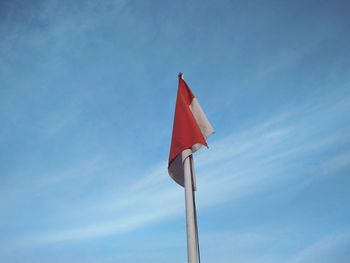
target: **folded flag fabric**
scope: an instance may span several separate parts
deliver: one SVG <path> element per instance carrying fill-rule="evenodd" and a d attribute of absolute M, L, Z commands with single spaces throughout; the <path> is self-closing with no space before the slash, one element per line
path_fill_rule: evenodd
<path fill-rule="evenodd" d="M 182 186 L 184 186 L 184 175 L 183 164 L 184 160 L 203 145 L 208 146 L 206 142 L 207 137 L 214 132 L 213 128 L 202 109 L 198 101 L 184 80 L 181 72 L 179 78 L 177 97 L 176 103 L 174 120 L 171 144 L 168 165 L 168 173 L 176 182 Z"/>

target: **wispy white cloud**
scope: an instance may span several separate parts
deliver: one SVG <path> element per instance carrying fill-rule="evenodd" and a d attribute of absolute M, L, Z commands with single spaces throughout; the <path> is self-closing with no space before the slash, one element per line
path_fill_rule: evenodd
<path fill-rule="evenodd" d="M 284 117 L 273 118 L 255 126 L 237 132 L 227 137 L 212 142 L 210 151 L 203 150 L 196 157 L 196 165 L 198 172 L 198 203 L 201 210 L 218 203 L 237 200 L 245 196 L 255 194 L 268 189 L 278 183 L 285 182 L 300 175 L 296 173 L 286 173 L 286 170 L 299 165 L 292 160 L 306 156 L 312 156 L 314 152 L 323 151 L 343 141 L 349 142 L 350 138 L 337 130 L 332 131 L 320 136 L 314 136 L 314 132 L 319 130 L 318 115 L 326 114 L 329 109 L 325 108 L 314 113 L 314 119 L 311 115 L 306 119 L 311 125 L 304 127 L 304 119 L 295 113 L 280 115 Z M 184 212 L 183 196 L 182 189 L 170 181 L 166 174 L 166 162 L 163 161 L 150 170 L 140 181 L 121 183 L 114 193 L 109 190 L 102 196 L 94 196 L 80 202 L 61 206 L 59 214 L 67 214 L 72 216 L 77 213 L 86 219 L 78 225 L 66 225 L 58 229 L 43 233 L 38 229 L 36 235 L 18 237 L 14 242 L 22 245 L 29 244 L 42 244 L 65 241 L 75 241 L 96 238 L 108 235 L 116 235 L 134 230 Z M 322 169 L 334 169 L 334 164 L 341 165 L 347 162 L 348 152 L 325 165 Z M 294 141 L 301 129 L 305 129 L 301 141 Z M 60 180 L 65 180 L 66 176 L 59 176 Z M 308 178 L 300 178 L 301 183 Z"/>
<path fill-rule="evenodd" d="M 349 261 L 350 253 L 348 249 L 350 244 L 350 233 L 348 229 L 346 229 L 341 232 L 335 233 L 325 236 L 309 245 L 305 247 L 295 255 L 292 260 L 288 261 L 288 263 L 307 263 L 311 262 L 330 263 L 328 262 L 337 263 L 345 263 Z"/>
<path fill-rule="evenodd" d="M 330 158 L 327 162 L 322 165 L 322 167 L 325 167 L 328 172 L 333 172 L 333 173 L 339 170 L 350 166 L 350 151 L 345 151 Z"/>
<path fill-rule="evenodd" d="M 266 259 L 264 256 L 264 251 L 268 250 L 269 246 L 277 241 L 278 239 L 273 233 L 265 231 L 256 231 L 252 230 L 248 231 L 234 231 L 220 231 L 205 233 L 200 236 L 203 256 L 207 262 L 233 262 L 250 263 L 277 262 L 272 258 Z M 215 243 L 216 244 L 215 249 L 211 249 Z"/>
<path fill-rule="evenodd" d="M 16 240 L 16 245 L 21 246 L 50 244 L 50 243 L 66 241 L 81 241 L 94 238 L 98 238 L 102 236 L 108 236 L 115 235 L 131 231 L 148 224 L 157 221 L 162 218 L 170 215 L 176 213 L 179 207 L 175 205 L 174 206 L 163 209 L 145 211 L 131 214 L 129 213 L 125 213 L 115 219 L 115 220 L 99 222 L 88 225 L 70 228 L 55 232 L 51 232 L 44 234 L 38 234 L 31 236 L 23 237 Z M 130 205 L 134 205 L 132 201 Z"/>

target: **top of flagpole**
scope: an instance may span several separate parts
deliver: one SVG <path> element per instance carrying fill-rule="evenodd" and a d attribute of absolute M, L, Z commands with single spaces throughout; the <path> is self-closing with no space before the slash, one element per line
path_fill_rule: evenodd
<path fill-rule="evenodd" d="M 183 79 L 183 73 L 181 72 L 179 72 L 178 77 Z"/>

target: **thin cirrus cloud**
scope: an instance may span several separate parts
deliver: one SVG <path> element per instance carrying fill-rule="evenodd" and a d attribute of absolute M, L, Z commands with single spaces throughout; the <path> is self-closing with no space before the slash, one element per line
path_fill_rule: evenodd
<path fill-rule="evenodd" d="M 196 158 L 199 188 L 198 197 L 199 209 L 204 210 L 214 205 L 235 200 L 267 190 L 276 184 L 299 178 L 299 185 L 310 183 L 310 180 L 320 180 L 320 176 L 302 177 L 303 173 L 298 173 L 298 165 L 303 158 L 312 159 L 339 144 L 349 143 L 350 139 L 347 132 L 349 128 L 341 117 L 337 120 L 333 129 L 324 128 L 320 125 L 319 118 L 329 118 L 347 111 L 346 105 L 350 97 L 346 97 L 333 102 L 331 107 L 322 106 L 328 104 L 313 105 L 314 110 L 305 115 L 300 113 L 300 109 L 295 109 L 252 126 L 237 131 L 226 137 L 216 140 L 213 135 L 209 151 L 201 150 Z M 98 238 L 105 236 L 123 234 L 183 214 L 184 204 L 177 200 L 182 200 L 182 190 L 166 176 L 166 162 L 162 162 L 157 165 L 138 181 L 130 182 L 114 194 L 110 191 L 101 197 L 93 196 L 81 203 L 63 206 L 56 210 L 58 219 L 62 214 L 70 214 L 87 218 L 77 226 L 67 224 L 56 230 L 52 229 L 44 233 L 40 228 L 36 228 L 36 235 L 19 236 L 14 240 L 14 244 L 22 246 L 27 245 L 40 245 L 58 242 L 75 241 Z M 330 174 L 349 165 L 349 151 L 340 151 L 323 163 L 322 170 L 324 175 Z M 70 176 L 60 176 L 60 180 L 68 180 Z M 100 217 L 89 220 L 93 214 L 99 214 Z M 315 167 L 311 167 L 306 172 L 313 173 Z M 98 177 L 98 170 L 90 176 Z M 94 165 L 99 167 L 99 161 Z M 78 206 L 80 212 L 75 211 Z"/>
<path fill-rule="evenodd" d="M 329 262 L 339 262 L 343 263 L 348 262 L 348 258 L 350 255 L 348 248 L 350 244 L 350 233 L 349 229 L 343 229 L 340 231 L 335 232 L 322 237 L 300 251 L 287 263 L 297 263 L 316 262 L 320 262 L 324 263 Z"/>
<path fill-rule="evenodd" d="M 195 156 L 198 189 L 197 202 L 204 261 L 216 263 L 346 262 L 349 239 L 347 223 L 348 175 L 350 160 L 349 93 L 346 4 L 340 3 L 294 2 L 289 4 L 272 2 L 266 4 L 225 1 L 219 4 L 206 3 L 109 1 L 91 2 L 39 1 L 23 4 L 18 1 L 1 4 L 0 70 L 3 74 L 0 101 L 1 136 L 0 239 L 3 245 L 0 251 L 2 262 L 23 262 L 106 262 L 107 257 L 114 257 L 113 262 L 182 262 L 175 259 L 181 250 L 185 254 L 184 191 L 167 176 L 166 164 L 173 104 L 176 85 L 173 81 L 178 70 L 184 70 L 218 134 L 209 138 L 209 150 L 201 149 Z M 141 260 L 134 260 L 137 253 Z"/>

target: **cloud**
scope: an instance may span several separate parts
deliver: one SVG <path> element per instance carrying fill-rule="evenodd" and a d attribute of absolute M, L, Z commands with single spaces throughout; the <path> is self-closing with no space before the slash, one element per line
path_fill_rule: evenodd
<path fill-rule="evenodd" d="M 337 129 L 343 119 L 331 130 L 323 127 L 319 120 L 320 116 L 327 116 L 335 113 L 344 114 L 344 108 L 335 102 L 332 107 L 317 107 L 313 105 L 317 110 L 304 115 L 303 111 L 293 110 L 238 131 L 210 143 L 210 150 L 202 150 L 195 157 L 196 161 L 198 188 L 198 208 L 204 210 L 214 205 L 229 201 L 233 202 L 245 197 L 265 191 L 279 184 L 288 184 L 289 180 L 297 178 L 300 185 L 311 179 L 302 175 L 306 172 L 315 172 L 310 168 L 305 167 L 302 160 L 316 158 L 338 144 L 350 141 L 348 134 L 344 132 L 344 127 Z M 35 235 L 19 236 L 12 242 L 18 245 L 40 245 L 66 241 L 75 241 L 98 238 L 105 236 L 123 234 L 172 217 L 181 215 L 184 211 L 183 189 L 171 181 L 166 172 L 166 162 L 162 161 L 156 165 L 138 180 L 114 183 L 113 187 L 104 189 L 103 195 L 91 195 L 81 200 L 63 205 L 55 212 L 55 216 L 58 220 L 80 218 L 80 222 L 63 224 L 46 232 L 38 229 Z M 335 166 L 340 167 L 346 164 L 348 156 L 347 152 L 336 157 L 330 158 L 328 163 L 323 164 L 322 170 L 333 171 Z M 92 176 L 95 174 L 101 176 L 101 171 L 91 170 Z M 60 176 L 60 181 L 68 180 L 71 176 Z M 297 172 L 303 166 L 303 173 Z M 317 176 L 311 180 L 320 180 Z M 139 178 L 129 175 L 130 178 Z M 93 165 L 99 166 L 98 162 Z"/>
<path fill-rule="evenodd" d="M 292 260 L 288 261 L 288 263 L 307 263 L 311 262 L 328 263 L 344 263 L 348 262 L 350 257 L 350 253 L 348 249 L 350 244 L 350 233 L 349 229 L 343 229 L 343 231 L 325 236 L 311 244 L 305 247 L 300 251 L 297 254 Z"/>

